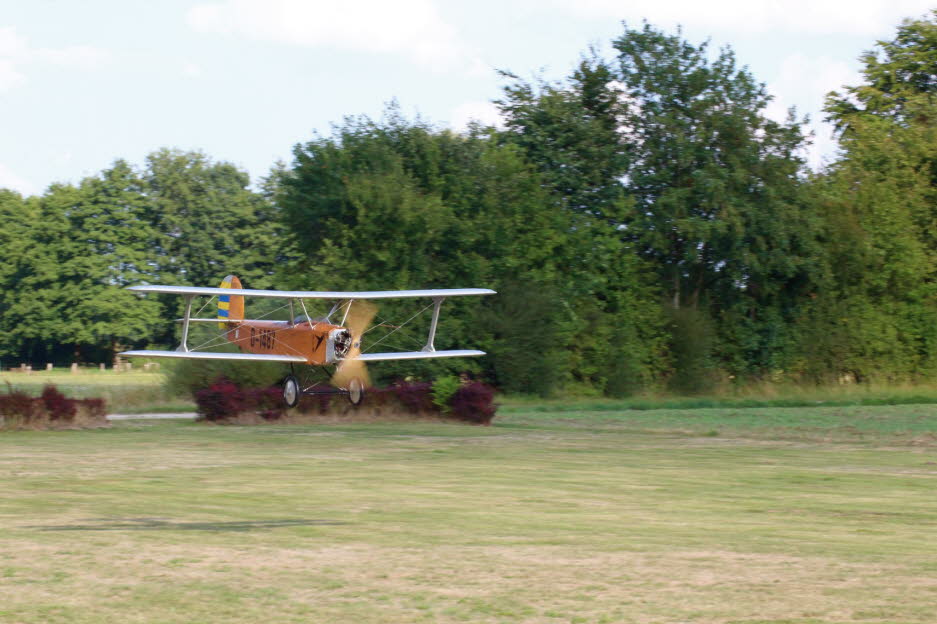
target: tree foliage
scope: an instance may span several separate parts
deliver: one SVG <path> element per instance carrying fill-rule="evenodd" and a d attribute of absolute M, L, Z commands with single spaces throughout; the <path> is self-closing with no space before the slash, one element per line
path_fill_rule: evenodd
<path fill-rule="evenodd" d="M 274 234 L 280 226 L 267 200 L 247 188 L 247 176 L 227 163 L 212 163 L 201 154 L 162 150 L 149 156 L 148 165 L 141 173 L 120 159 L 96 176 L 86 177 L 79 185 L 53 184 L 43 196 L 25 200 L 10 191 L 0 191 L 0 209 L 11 225 L 0 238 L 0 249 L 8 260 L 0 272 L 3 312 L 0 316 L 0 356 L 15 356 L 22 361 L 110 361 L 116 352 L 130 346 L 172 342 L 178 299 L 142 299 L 124 287 L 139 283 L 185 283 L 188 277 L 197 276 L 198 284 L 214 284 L 232 268 L 261 286 L 268 285 L 276 260 L 269 251 L 274 247 Z"/>
<path fill-rule="evenodd" d="M 692 394 L 732 379 L 916 380 L 937 374 L 937 282 L 933 268 L 937 259 L 937 11 L 901 24 L 894 38 L 863 54 L 863 82 L 829 95 L 825 111 L 836 126 L 842 149 L 837 160 L 819 173 L 807 172 L 802 155 L 810 140 L 794 110 L 781 123 L 766 116 L 771 96 L 728 46 L 717 51 L 648 25 L 624 27 L 607 56 L 590 49 L 562 81 L 526 80 L 508 72 L 499 106 L 505 125 L 499 129 L 475 125 L 464 135 L 403 117 L 393 104 L 382 119 L 348 118 L 330 133 L 296 145 L 292 164 L 280 164 L 254 189 L 244 171 L 200 153 L 165 149 L 150 154 L 139 170 L 122 161 L 76 184 L 55 184 L 37 198 L 0 190 L 0 359 L 24 361 L 106 360 L 122 346 L 172 343 L 178 298 L 141 299 L 122 287 L 141 282 L 212 285 L 229 273 L 238 274 L 248 287 L 350 290 L 485 286 L 500 290 L 499 297 L 446 301 L 436 347 L 480 347 L 491 355 L 478 360 L 414 361 L 375 367 L 378 376 L 435 378 L 467 372 L 513 392 L 548 394 L 560 388 L 622 397 L 655 386 Z M 395 323 L 420 310 L 411 303 L 388 302 L 379 312 L 380 327 L 368 338 L 389 349 L 421 349 L 429 317 L 402 329 Z"/>
<path fill-rule="evenodd" d="M 937 11 L 922 19 L 904 21 L 893 40 L 879 42 L 877 49 L 863 54 L 865 83 L 828 96 L 826 111 L 840 132 L 842 157 L 814 182 L 814 205 L 823 220 L 825 237 L 823 248 L 827 277 L 817 299 L 806 309 L 810 330 L 804 347 L 813 377 L 834 376 L 883 380 L 911 380 L 935 373 L 934 349 L 937 338 L 934 264 L 937 259 L 937 92 Z"/>

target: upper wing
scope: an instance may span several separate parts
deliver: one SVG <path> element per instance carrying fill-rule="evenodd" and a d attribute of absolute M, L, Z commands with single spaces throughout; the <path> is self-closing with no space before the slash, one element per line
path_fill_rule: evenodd
<path fill-rule="evenodd" d="M 430 298 L 487 295 L 496 294 L 494 290 L 478 288 L 381 291 L 289 291 L 175 286 L 153 285 L 140 285 L 127 288 L 134 291 L 189 295 L 240 295 L 254 297 L 298 299 L 330 299 L 335 300 L 358 299 L 381 299 L 426 297 Z"/>

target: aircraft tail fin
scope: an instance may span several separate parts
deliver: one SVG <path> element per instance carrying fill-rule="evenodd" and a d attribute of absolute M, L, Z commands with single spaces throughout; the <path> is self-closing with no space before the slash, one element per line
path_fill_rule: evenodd
<path fill-rule="evenodd" d="M 244 319 L 244 297 L 241 295 L 218 295 L 218 313 L 219 327 L 225 328 L 227 323 L 240 321 Z M 220 283 L 220 288 L 228 288 L 241 289 L 242 286 L 239 278 L 233 275 L 229 275 Z"/>

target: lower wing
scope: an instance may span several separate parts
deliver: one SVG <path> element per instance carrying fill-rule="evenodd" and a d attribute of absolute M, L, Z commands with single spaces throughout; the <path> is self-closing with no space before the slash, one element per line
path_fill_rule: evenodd
<path fill-rule="evenodd" d="M 144 357 L 194 359 L 250 361 L 279 362 L 304 363 L 307 361 L 305 357 L 289 355 L 239 353 L 221 352 L 181 351 L 135 350 L 118 353 L 122 356 L 133 357 Z"/>
<path fill-rule="evenodd" d="M 477 350 L 444 350 L 440 351 L 425 351 L 403 352 L 373 353 L 367 353 L 359 355 L 356 359 L 364 361 L 378 361 L 401 360 L 424 359 L 456 357 L 469 357 L 485 355 L 485 352 Z"/>

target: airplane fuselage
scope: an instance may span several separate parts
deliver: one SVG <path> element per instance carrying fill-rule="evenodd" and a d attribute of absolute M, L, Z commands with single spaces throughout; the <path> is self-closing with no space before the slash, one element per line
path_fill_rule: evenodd
<path fill-rule="evenodd" d="M 240 348 L 241 352 L 259 354 L 295 355 L 305 357 L 309 365 L 322 365 L 334 363 L 347 353 L 350 340 L 346 329 L 326 322 L 302 322 L 247 320 L 227 323 L 226 339 Z"/>

